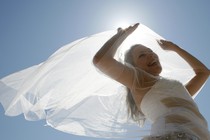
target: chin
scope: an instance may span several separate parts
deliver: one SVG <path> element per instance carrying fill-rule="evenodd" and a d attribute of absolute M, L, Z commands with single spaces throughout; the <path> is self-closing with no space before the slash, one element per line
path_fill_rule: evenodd
<path fill-rule="evenodd" d="M 159 76 L 162 71 L 162 67 L 160 67 L 151 72 L 151 74 L 155 76 Z"/>

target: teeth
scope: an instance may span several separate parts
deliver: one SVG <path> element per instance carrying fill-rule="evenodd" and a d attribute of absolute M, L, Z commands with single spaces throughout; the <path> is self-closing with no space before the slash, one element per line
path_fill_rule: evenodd
<path fill-rule="evenodd" d="M 151 66 L 156 63 L 156 60 L 152 61 L 150 64 L 149 62 L 149 66 Z"/>

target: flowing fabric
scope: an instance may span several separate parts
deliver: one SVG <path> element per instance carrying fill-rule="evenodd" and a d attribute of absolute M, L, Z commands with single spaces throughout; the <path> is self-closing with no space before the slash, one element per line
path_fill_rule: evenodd
<path fill-rule="evenodd" d="M 108 39 L 112 37 L 117 31 L 107 31 L 80 39 L 62 47 L 52 55 L 45 61 L 39 64 L 15 73 L 1 79 L 0 84 L 0 101 L 5 110 L 5 114 L 9 116 L 15 116 L 23 113 L 27 120 L 35 120 L 46 119 L 47 125 L 48 125 L 58 130 L 72 134 L 94 137 L 109 138 L 142 137 L 150 134 L 151 128 L 151 124 L 147 119 L 145 122 L 143 127 L 141 127 L 129 117 L 127 113 L 126 96 L 127 94 L 124 86 L 110 78 L 95 68 L 92 62 L 92 58 Z M 150 48 L 156 53 L 158 54 L 163 70 L 160 76 L 177 80 L 184 84 L 194 75 L 192 68 L 180 57 L 176 53 L 163 51 L 158 45 L 157 40 L 163 39 L 162 37 L 151 30 L 147 27 L 141 24 L 132 35 L 127 38 L 120 47 L 115 57 L 118 61 L 123 61 L 125 51 L 129 49 L 134 44 L 142 44 Z M 145 119 L 143 115 L 140 123 L 142 126 Z"/>

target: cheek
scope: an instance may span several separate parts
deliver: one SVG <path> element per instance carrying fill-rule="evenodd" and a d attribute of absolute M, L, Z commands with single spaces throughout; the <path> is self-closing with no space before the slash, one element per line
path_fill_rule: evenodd
<path fill-rule="evenodd" d="M 136 65 L 137 63 L 137 67 L 144 69 L 148 68 L 147 67 L 146 61 L 142 59 L 141 59 L 137 60 L 137 61 Z"/>

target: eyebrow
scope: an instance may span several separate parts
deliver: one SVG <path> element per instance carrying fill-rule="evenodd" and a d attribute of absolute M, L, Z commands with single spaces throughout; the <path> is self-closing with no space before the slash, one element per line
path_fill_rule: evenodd
<path fill-rule="evenodd" d="M 139 52 L 141 53 L 148 52 L 154 52 L 150 49 L 145 50 Z"/>

